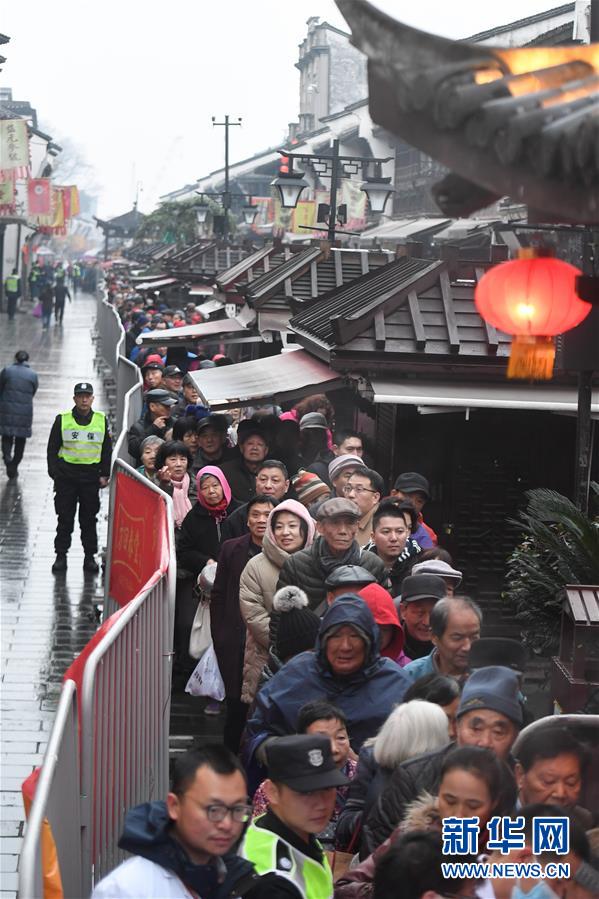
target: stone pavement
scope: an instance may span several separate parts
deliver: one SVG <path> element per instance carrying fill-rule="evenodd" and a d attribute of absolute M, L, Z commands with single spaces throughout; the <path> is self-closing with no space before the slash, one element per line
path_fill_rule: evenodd
<path fill-rule="evenodd" d="M 22 780 L 42 762 L 64 672 L 96 630 L 94 604 L 102 599 L 101 577 L 82 574 L 83 554 L 76 524 L 66 577 L 51 575 L 55 518 L 52 487 L 46 468 L 46 443 L 55 414 L 72 406 L 72 389 L 75 382 L 89 379 L 95 387 L 96 409 L 106 408 L 101 383 L 94 370 L 95 348 L 91 337 L 95 318 L 95 298 L 81 293 L 72 304 L 67 303 L 63 327 L 42 332 L 40 322 L 27 311 L 9 323 L 6 315 L 0 315 L 0 368 L 12 362 L 17 349 L 26 349 L 41 383 L 34 401 L 33 437 L 28 440 L 18 479 L 8 481 L 3 464 L 0 473 L 0 619 L 1 631 L 0 700 L 0 899 L 16 896 L 18 863 L 24 820 L 20 789 Z M 99 519 L 99 543 L 105 545 L 107 496 L 106 490 Z"/>

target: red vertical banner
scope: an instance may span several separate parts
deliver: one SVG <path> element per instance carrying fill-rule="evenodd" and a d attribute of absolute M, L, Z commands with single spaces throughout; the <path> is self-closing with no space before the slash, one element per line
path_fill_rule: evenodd
<path fill-rule="evenodd" d="M 109 594 L 121 607 L 133 599 L 148 582 L 157 571 L 164 572 L 168 564 L 169 552 L 169 540 L 165 502 L 158 494 L 147 486 L 121 472 L 117 472 L 115 489 L 110 572 Z"/>
<path fill-rule="evenodd" d="M 50 189 L 50 178 L 31 178 L 27 183 L 27 200 L 29 207 L 29 215 L 50 215 L 51 210 Z"/>

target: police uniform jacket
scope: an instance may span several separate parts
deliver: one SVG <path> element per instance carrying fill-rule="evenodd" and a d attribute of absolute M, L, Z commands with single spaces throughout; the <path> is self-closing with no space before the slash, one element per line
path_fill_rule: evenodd
<path fill-rule="evenodd" d="M 47 449 L 47 462 L 49 476 L 54 480 L 63 478 L 90 481 L 97 481 L 99 477 L 109 477 L 111 467 L 112 441 L 107 424 L 105 431 L 101 451 L 101 458 L 99 463 L 89 464 L 72 464 L 59 457 L 58 453 L 62 446 L 62 414 L 58 414 L 54 422 L 49 437 Z M 72 414 L 76 422 L 83 426 L 90 425 L 93 415 L 93 410 L 84 415 L 73 406 Z"/>

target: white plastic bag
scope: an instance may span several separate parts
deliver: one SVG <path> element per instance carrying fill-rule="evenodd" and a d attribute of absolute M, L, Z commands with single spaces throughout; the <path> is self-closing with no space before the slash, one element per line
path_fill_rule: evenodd
<path fill-rule="evenodd" d="M 197 608 L 191 630 L 188 651 L 190 656 L 197 660 L 201 659 L 204 654 L 212 644 L 210 613 L 210 602 L 200 598 Z"/>
<path fill-rule="evenodd" d="M 208 697 L 217 701 L 223 701 L 225 697 L 225 686 L 219 668 L 213 644 L 205 652 L 190 677 L 186 686 L 185 691 L 191 695 Z"/>

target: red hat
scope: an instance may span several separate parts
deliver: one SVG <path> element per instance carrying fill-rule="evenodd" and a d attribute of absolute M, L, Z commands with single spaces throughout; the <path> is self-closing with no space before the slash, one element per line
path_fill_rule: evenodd
<path fill-rule="evenodd" d="M 376 582 L 358 590 L 357 595 L 363 598 L 370 610 L 376 623 L 380 626 L 391 625 L 394 629 L 394 633 L 390 643 L 380 652 L 381 656 L 390 658 L 395 661 L 401 654 L 404 643 L 404 635 L 394 603 L 389 592 Z"/>
<path fill-rule="evenodd" d="M 224 354 L 222 354 L 218 353 L 220 354 L 216 354 L 212 357 L 212 361 L 214 361 L 215 362 L 225 358 Z"/>
<path fill-rule="evenodd" d="M 163 365 L 163 361 L 161 356 L 157 354 L 150 354 L 146 359 L 144 365 L 148 365 L 149 364 L 154 363 L 158 364 L 162 366 Z"/>

